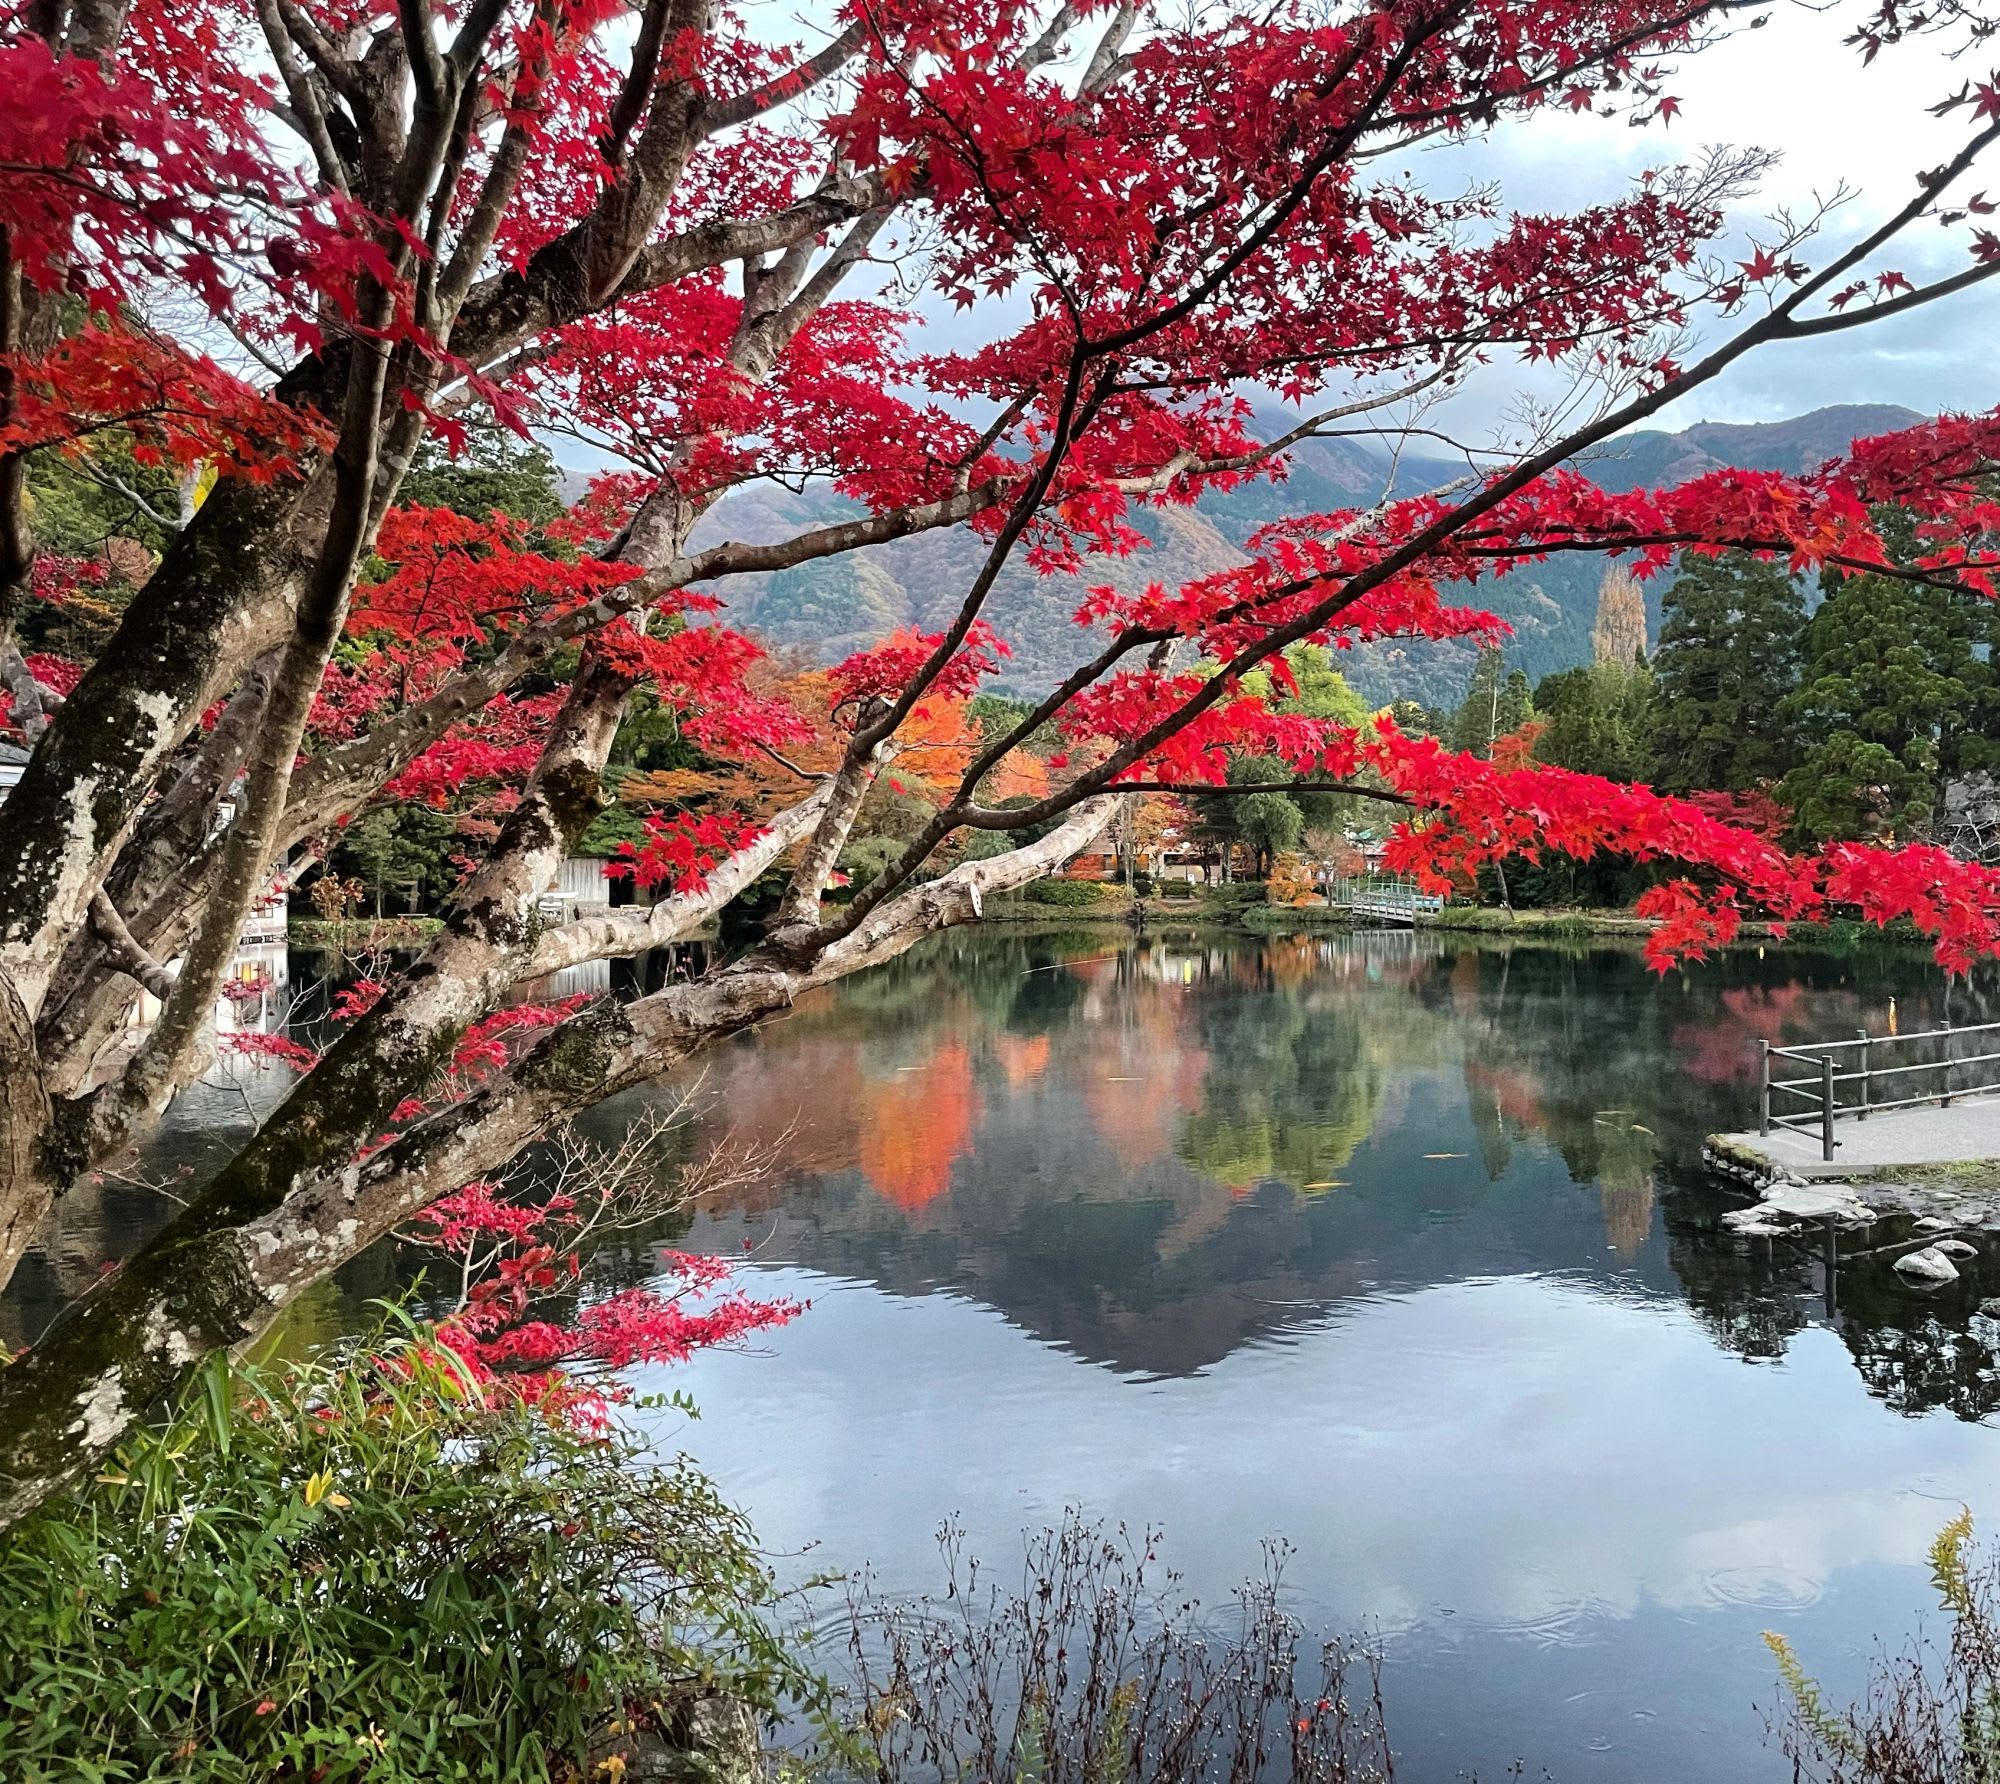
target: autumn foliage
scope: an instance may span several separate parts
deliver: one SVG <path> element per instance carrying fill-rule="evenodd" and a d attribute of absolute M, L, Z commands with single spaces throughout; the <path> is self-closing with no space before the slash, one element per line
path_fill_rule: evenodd
<path fill-rule="evenodd" d="M 1869 440 L 1802 474 L 1737 469 L 1625 493 L 1592 482 L 1587 454 L 1769 346 L 1831 339 L 1963 295 L 2000 273 L 1979 166 L 2000 135 L 1977 12 L 1885 0 L 1852 45 L 1861 56 L 1928 57 L 1947 150 L 1846 235 L 1795 209 L 1745 224 L 1771 159 L 1759 150 L 1681 150 L 1674 70 L 1740 23 L 1707 0 L 1379 0 L 1256 8 L 889 0 L 780 29 L 708 0 L 409 0 L 399 7 L 53 1 L 0 16 L 0 686 L 28 763 L 0 812 L 0 1276 L 63 1187 L 129 1149 L 197 1075 L 243 921 L 266 894 L 384 806 L 457 817 L 462 885 L 433 944 L 353 1017 L 268 1123 L 149 1248 L 0 1382 L 0 1512 L 49 1490 L 40 1455 L 75 1451 L 48 1409 L 74 1405 L 103 1332 L 172 1334 L 120 1360 L 118 1417 L 440 1193 L 498 1176 L 535 1133 L 1050 873 L 1098 838 L 1124 796 L 1222 787 L 1243 757 L 1397 808 L 1389 865 L 1437 886 L 1512 854 L 1623 855 L 1654 865 L 1657 963 L 1726 943 L 1746 916 L 1914 921 L 1951 969 L 2000 951 L 2000 879 L 1909 838 L 1798 854 L 1741 812 L 1303 711 L 1285 652 L 1494 637 L 1481 587 L 1565 553 L 1611 554 L 1643 581 L 1686 553 L 1753 552 L 1801 574 L 1891 573 L 1993 598 L 2000 415 L 1948 415 Z M 1445 488 L 1366 491 L 1329 513 L 1274 500 L 1235 562 L 1185 580 L 1143 573 L 1161 512 L 1285 477 L 1289 447 L 1315 436 L 1451 431 L 1451 397 L 1514 367 L 1532 416 Z M 816 575 L 861 549 L 963 527 L 978 561 L 924 616 L 824 663 L 780 662 L 730 617 L 741 576 Z M 1650 166 L 1565 211 L 1422 181 L 1420 148 L 1534 129 L 1551 112 L 1657 134 Z M 627 1005 L 496 1016 L 526 980 L 686 936 L 765 879 L 762 940 Z M 579 445 L 603 471 L 552 514 L 418 494 L 412 467 L 467 466 L 491 436 Z M 972 711 L 1013 662 L 997 590 L 1077 576 L 1073 657 L 994 726 Z M 549 926 L 538 900 L 620 785 L 642 811 L 625 858 L 645 903 Z M 39 537 L 60 488 L 128 504 L 153 546 Z M 830 900 L 858 816 L 891 794 L 904 802 L 890 853 Z M 755 498 L 773 484 L 828 497 L 818 524 L 768 525 Z M 645 725 L 676 750 L 605 783 L 619 735 Z M 210 1303 L 170 1261 L 189 1245 L 226 1260 Z M 102 647 L 23 651 L 68 616 Z M 145 986 L 160 1016 L 133 1044 L 124 1017 Z M 890 1171 L 920 1200 L 936 1173 L 919 1159 Z"/>

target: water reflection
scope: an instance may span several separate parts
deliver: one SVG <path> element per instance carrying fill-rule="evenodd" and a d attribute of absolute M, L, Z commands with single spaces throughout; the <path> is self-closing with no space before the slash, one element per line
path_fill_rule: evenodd
<path fill-rule="evenodd" d="M 753 1195 L 697 1216 L 692 1241 L 724 1251 L 752 1242 L 774 1289 L 816 1297 L 813 1313 L 754 1357 L 706 1357 L 688 1379 L 707 1416 L 662 1438 L 691 1446 L 803 1570 L 868 1558 L 891 1590 L 932 1584 L 931 1527 L 952 1512 L 991 1556 L 1067 1506 L 1167 1528 L 1172 1555 L 1210 1597 L 1256 1566 L 1257 1540 L 1278 1531 L 1299 1545 L 1298 1605 L 1327 1629 L 1373 1626 L 1389 1645 L 1392 1724 L 1410 1776 L 1499 1775 L 1516 1759 L 1561 1779 L 1772 1778 L 1756 1703 L 1773 1695 L 1762 1629 L 1785 1629 L 1838 1691 L 1853 1688 L 1872 1639 L 1906 1629 L 1925 1600 L 1924 1545 L 1961 1501 L 1995 1524 L 1995 1327 L 1976 1308 L 2000 1287 L 1982 1262 L 1945 1296 L 1921 1296 L 1876 1261 L 1731 1235 L 1718 1219 L 1736 1201 L 1699 1172 L 1701 1136 L 1745 1118 L 1757 1038 L 1791 1039 L 1944 1014 L 1940 980 L 1913 956 L 1740 955 L 1662 981 L 1621 948 L 1507 948 L 1439 937 L 1145 938 L 1126 948 L 998 935 L 951 940 L 726 1050 L 708 1066 L 709 1129 L 791 1127 L 786 1171 Z"/>
<path fill-rule="evenodd" d="M 1910 1289 L 1878 1258 L 1829 1259 L 1817 1243 L 1741 1239 L 1719 1225 L 1734 1200 L 1700 1172 L 1700 1139 L 1750 1113 L 1756 1042 L 1991 1016 L 1992 985 L 1947 989 L 1920 956 L 1745 951 L 1660 979 L 1624 947 L 1523 947 L 1428 935 L 1056 937 L 1000 932 L 953 936 L 833 991 L 707 1058 L 690 1150 L 737 1130 L 782 1138 L 782 1169 L 729 1203 L 701 1208 L 679 1244 L 753 1256 L 760 1287 L 814 1299 L 811 1314 L 749 1355 L 713 1355 L 643 1386 L 691 1388 L 706 1415 L 661 1437 L 692 1449 L 802 1573 L 871 1561 L 890 1591 L 935 1583 L 930 1530 L 955 1511 L 980 1549 L 1003 1558 L 1066 1505 L 1167 1528 L 1173 1558 L 1211 1598 L 1254 1569 L 1267 1534 L 1298 1543 L 1297 1604 L 1326 1628 L 1376 1627 L 1390 1644 L 1391 1721 L 1409 1776 L 1499 1775 L 1515 1758 L 1567 1780 L 1774 1777 L 1752 1702 L 1772 1698 L 1761 1629 L 1781 1627 L 1846 1691 L 1874 1637 L 1907 1629 L 1926 1596 L 1923 1547 L 1962 1501 L 2000 1530 L 1998 1324 L 1978 1311 L 2000 1280 L 1983 1257 L 1941 1294 Z M 82 1190 L 0 1314 L 18 1329 L 144 1223 L 127 1189 Z M 324 1336 L 409 1274 L 385 1247 L 358 1261 L 304 1316 Z M 645 1277 L 654 1259 L 642 1244 L 598 1260 L 590 1292 Z M 615 969 L 611 989 L 629 996 L 689 964 L 653 960 Z M 607 1134 L 680 1083 L 598 1112 Z"/>
<path fill-rule="evenodd" d="M 1775 1358 L 1809 1321 L 1828 1319 L 1826 1261 L 1810 1248 L 1739 1241 L 1716 1225 L 1731 1201 L 1700 1173 L 1702 1135 L 1743 1120 L 1758 1037 L 1793 1038 L 1883 1021 L 1893 998 L 1905 1024 L 1932 1020 L 1944 995 L 1934 971 L 1908 955 L 1839 960 L 1743 953 L 1661 981 L 1627 949 L 1507 948 L 1408 932 L 1251 942 L 1208 936 L 1146 938 L 1108 955 L 1101 938 L 953 937 L 722 1051 L 704 1070 L 713 1131 L 786 1132 L 786 1170 L 752 1196 L 698 1216 L 694 1242 L 787 1258 L 906 1295 L 950 1288 L 996 1309 L 1032 1334 L 1132 1376 L 1176 1376 L 1211 1367 L 1240 1347 L 1328 1317 L 1349 1297 L 1473 1278 L 1559 1272 L 1618 1293 L 1685 1304 L 1727 1350 Z M 1906 1411 L 1940 1404 L 1977 1418 L 1994 1405 L 1984 1372 L 1938 1341 L 1938 1314 L 1880 1268 L 1850 1265 L 1831 1319 L 1878 1390 Z M 1915 1342 L 1931 1364 L 1895 1360 Z"/>

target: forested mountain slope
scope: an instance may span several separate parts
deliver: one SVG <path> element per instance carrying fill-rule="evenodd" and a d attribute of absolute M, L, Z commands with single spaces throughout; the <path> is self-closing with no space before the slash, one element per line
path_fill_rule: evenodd
<path fill-rule="evenodd" d="M 1065 636 L 1085 587 L 1106 583 L 1129 589 L 1156 579 L 1170 585 L 1227 567 L 1255 528 L 1282 515 L 1342 508 L 1377 498 L 1388 474 L 1388 456 L 1367 443 L 1346 439 L 1308 442 L 1294 452 L 1287 476 L 1208 499 L 1197 509 L 1150 512 L 1140 520 L 1154 548 L 1125 560 L 1097 559 L 1083 578 L 1038 577 L 1019 565 L 1008 572 L 986 611 L 1014 653 L 1000 681 L 1011 690 L 1039 692 L 1075 661 Z M 835 660 L 908 623 L 932 631 L 945 625 L 980 559 L 981 542 L 962 529 L 907 539 L 797 570 L 735 579 L 724 586 L 734 622 L 825 662 Z M 1585 468 L 1607 488 L 1622 489 L 1676 482 L 1722 465 L 1801 472 L 1844 450 L 1852 439 L 1910 425 L 1913 412 L 1884 405 L 1837 405 L 1778 422 L 1755 424 L 1700 423 L 1681 432 L 1637 432 L 1602 450 Z M 1513 626 L 1507 658 L 1534 678 L 1590 659 L 1590 632 L 1604 560 L 1581 556 L 1557 559 L 1486 585 L 1470 597 Z M 1352 683 L 1370 701 L 1406 694 L 1436 705 L 1456 701 L 1470 672 L 1473 648 L 1429 644 L 1418 654 L 1387 644 L 1357 650 L 1342 661 Z M 695 542 L 776 538 L 854 513 L 853 506 L 824 487 L 797 493 L 771 485 L 734 494 L 704 521 Z M 1399 494 L 1435 487 L 1463 474 L 1464 464 L 1404 454 L 1394 479 Z M 1664 580 L 1655 579 L 1646 592 L 1655 636 Z M 1275 412 L 1266 423 L 1276 433 L 1289 423 Z"/>

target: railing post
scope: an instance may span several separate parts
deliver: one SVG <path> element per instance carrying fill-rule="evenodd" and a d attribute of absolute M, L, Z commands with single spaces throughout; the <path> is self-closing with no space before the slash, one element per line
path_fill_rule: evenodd
<path fill-rule="evenodd" d="M 1770 1044 L 1768 1040 L 1760 1040 L 1760 1073 L 1759 1128 L 1760 1136 L 1768 1136 L 1771 1129 L 1771 1111 Z"/>
<path fill-rule="evenodd" d="M 1821 1057 L 1822 1153 L 1824 1162 L 1832 1163 L 1835 1155 L 1834 1124 L 1834 1063 L 1830 1053 L 1823 1053 Z"/>
<path fill-rule="evenodd" d="M 1942 1022 L 1940 1031 L 1943 1038 L 1944 1053 L 1943 1068 L 1943 1092 L 1940 1098 L 1939 1107 L 1948 1107 L 1951 1100 L 1952 1078 L 1952 1028 L 1948 1019 Z"/>
<path fill-rule="evenodd" d="M 1867 1118 L 1870 1096 L 1869 1072 L 1872 1051 L 1868 1030 L 1864 1027 L 1857 1030 L 1857 1037 L 1860 1044 L 1859 1053 L 1860 1060 L 1858 1104 L 1857 1118 L 1863 1120 Z"/>

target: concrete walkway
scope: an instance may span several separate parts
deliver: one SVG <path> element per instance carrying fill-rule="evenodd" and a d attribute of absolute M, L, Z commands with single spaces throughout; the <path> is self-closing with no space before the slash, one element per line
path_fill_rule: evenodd
<path fill-rule="evenodd" d="M 1895 1167 L 2000 1161 L 2000 1095 L 1988 1094 L 1955 1101 L 1947 1107 L 1931 1105 L 1835 1122 L 1836 1158 L 1831 1164 L 1823 1161 L 1820 1133 L 1776 1128 L 1768 1136 L 1750 1132 L 1711 1136 L 1709 1151 L 1749 1155 L 1797 1179 L 1847 1178 Z"/>

